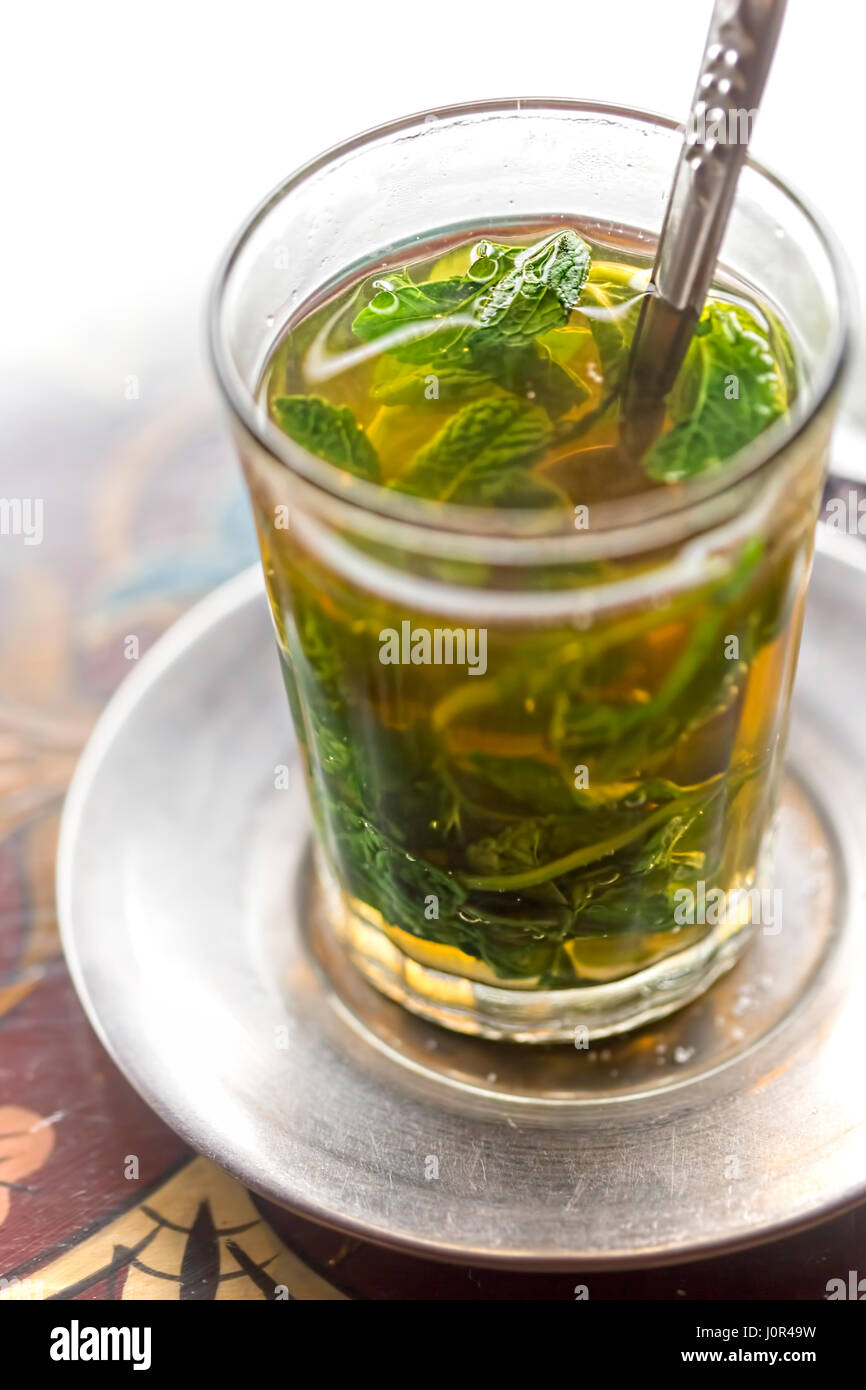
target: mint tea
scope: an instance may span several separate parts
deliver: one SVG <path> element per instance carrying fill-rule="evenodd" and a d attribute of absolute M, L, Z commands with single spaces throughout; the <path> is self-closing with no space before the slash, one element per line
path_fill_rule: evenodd
<path fill-rule="evenodd" d="M 666 595 L 663 579 L 650 599 L 577 607 L 578 621 L 497 623 L 479 614 L 472 623 L 416 606 L 396 575 L 389 595 L 333 564 L 295 526 L 280 530 L 264 499 L 257 518 L 287 687 L 298 730 L 339 930 L 377 983 L 398 995 L 402 976 L 453 983 L 452 1007 L 459 1010 L 466 980 L 509 991 L 579 990 L 621 980 L 707 937 L 737 938 L 751 922 L 767 823 L 777 789 L 780 744 L 799 633 L 816 503 L 815 477 L 779 501 L 769 530 L 741 534 L 713 575 Z M 590 536 L 596 507 L 675 488 L 725 468 L 728 459 L 788 411 L 799 387 L 792 339 L 773 310 L 732 289 L 716 288 L 702 315 L 657 439 L 640 459 L 617 449 L 621 394 L 631 336 L 649 280 L 650 257 L 568 225 L 519 236 L 491 228 L 370 271 L 297 320 L 276 348 L 265 372 L 261 400 L 274 424 L 298 444 L 347 474 L 392 492 L 465 507 L 560 512 Z M 529 584 L 601 594 L 630 577 L 621 563 L 578 560 L 534 575 Z M 698 898 L 717 910 L 698 922 Z M 643 573 L 670 568 L 662 554 Z"/>
<path fill-rule="evenodd" d="M 623 408 L 631 340 L 650 282 L 655 238 L 636 221 L 536 214 L 463 221 L 343 260 L 350 269 L 319 284 L 308 265 L 292 279 L 308 286 L 267 316 L 269 334 L 244 366 L 251 406 L 234 402 L 282 665 L 309 791 L 327 924 L 371 983 L 418 1014 L 464 1032 L 517 1041 L 569 1041 L 628 1029 L 684 1004 L 736 961 L 756 924 L 777 932 L 782 924 L 769 853 L 824 464 L 827 423 L 810 417 L 819 386 L 805 308 L 728 270 L 718 274 L 658 426 L 638 450 L 626 437 Z M 414 173 L 417 199 L 438 180 L 443 211 L 460 199 L 436 164 Z M 527 163 L 534 130 L 502 110 Z M 423 141 L 462 140 L 457 121 L 423 129 Z M 379 226 L 379 213 L 358 195 L 351 216 Z M 623 172 L 614 201 L 628 199 L 640 175 Z M 354 160 L 377 159 L 376 132 Z M 471 146 L 454 144 L 457 164 Z"/>

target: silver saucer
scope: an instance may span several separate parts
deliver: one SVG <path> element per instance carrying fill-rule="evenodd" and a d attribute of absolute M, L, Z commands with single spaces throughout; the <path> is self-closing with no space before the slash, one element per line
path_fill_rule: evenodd
<path fill-rule="evenodd" d="M 858 541 L 825 533 L 816 562 L 791 733 L 788 777 L 778 831 L 776 881 L 783 893 L 782 931 L 758 936 L 742 962 L 698 1002 L 658 1025 L 581 1050 L 492 1043 L 443 1032 L 376 994 L 344 961 L 325 926 L 311 869 L 307 809 L 258 570 L 241 575 L 195 608 L 143 659 L 101 718 L 73 782 L 63 820 L 58 875 L 59 904 L 66 954 L 83 1004 L 106 1047 L 138 1091 L 182 1137 L 264 1196 L 366 1238 L 442 1259 L 526 1267 L 584 1269 L 669 1262 L 730 1249 L 807 1225 L 866 1196 L 866 1094 L 862 1053 L 866 987 L 863 856 L 866 845 L 866 566 Z"/>

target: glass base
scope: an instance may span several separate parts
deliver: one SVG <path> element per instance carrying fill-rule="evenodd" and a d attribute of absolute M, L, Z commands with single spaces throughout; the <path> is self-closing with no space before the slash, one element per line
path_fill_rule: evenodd
<path fill-rule="evenodd" d="M 575 1046 L 627 1031 L 664 1017 L 690 1003 L 738 961 L 754 930 L 750 924 L 728 924 L 711 928 L 696 942 L 622 978 L 573 988 L 543 989 L 502 987 L 424 964 L 397 945 L 385 929 L 366 915 L 364 906 L 343 893 L 318 855 L 327 924 L 356 967 L 377 990 L 421 1017 L 460 1033 L 494 1040 L 527 1043 L 569 1043 Z"/>

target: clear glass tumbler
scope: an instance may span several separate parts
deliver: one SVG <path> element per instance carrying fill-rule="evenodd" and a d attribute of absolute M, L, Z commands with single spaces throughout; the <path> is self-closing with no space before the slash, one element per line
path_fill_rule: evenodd
<path fill-rule="evenodd" d="M 793 411 L 713 474 L 641 497 L 593 506 L 589 528 L 558 512 L 480 510 L 419 499 L 349 477 L 278 432 L 260 402 L 263 371 L 284 328 L 347 281 L 438 236 L 544 220 L 628 234 L 652 251 L 681 138 L 675 124 L 641 113 L 579 102 L 517 100 L 454 107 L 394 122 L 337 147 L 289 178 L 255 212 L 234 240 L 218 278 L 211 306 L 211 350 L 249 486 L 285 680 L 305 764 L 329 928 L 375 987 L 418 1014 L 465 1033 L 532 1043 L 605 1036 L 662 1016 L 695 997 L 737 960 L 758 920 L 772 930 L 774 895 L 770 841 L 829 435 L 846 346 L 845 291 L 833 245 L 801 201 L 753 163 L 745 167 L 719 265 L 761 302 L 779 311 L 793 337 L 802 379 Z M 553 763 L 573 776 L 573 792 L 547 775 Z"/>

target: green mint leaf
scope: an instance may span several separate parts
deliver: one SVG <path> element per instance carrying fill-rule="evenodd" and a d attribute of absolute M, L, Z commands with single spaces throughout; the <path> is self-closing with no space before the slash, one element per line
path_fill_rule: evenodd
<path fill-rule="evenodd" d="M 490 392 L 496 386 L 542 407 L 554 421 L 588 398 L 589 388 L 553 358 L 545 345 L 537 342 L 514 343 L 507 339 L 487 339 L 480 334 L 473 336 L 461 353 L 445 354 L 442 363 L 430 359 L 428 343 L 422 362 L 406 361 L 403 354 L 387 352 L 378 360 L 371 397 L 383 406 L 416 405 L 433 400 L 467 400 Z"/>
<path fill-rule="evenodd" d="M 577 305 L 590 271 L 591 253 L 588 244 L 571 229 L 566 229 L 556 236 L 553 253 L 548 258 L 545 271 L 546 282 L 567 311 L 574 309 Z"/>
<path fill-rule="evenodd" d="M 552 482 L 519 466 L 478 479 L 471 498 L 472 505 L 520 508 L 538 508 L 556 506 L 568 506 L 569 500 L 564 492 Z M 468 495 L 461 495 L 457 500 L 467 503 Z"/>
<path fill-rule="evenodd" d="M 403 491 L 431 498 L 477 506 L 485 484 L 490 485 L 493 476 L 521 465 L 528 468 L 542 457 L 550 438 L 550 428 L 546 415 L 539 408 L 515 399 L 481 399 L 464 407 L 415 455 L 404 475 L 390 484 Z"/>
<path fill-rule="evenodd" d="M 336 407 L 318 396 L 293 395 L 276 398 L 272 404 L 272 414 L 283 432 L 314 454 L 328 462 L 358 477 L 375 482 L 379 481 L 380 473 L 378 455 L 357 421 L 350 407 Z"/>
<path fill-rule="evenodd" d="M 429 331 L 394 346 L 391 351 L 403 361 L 426 362 L 433 352 L 451 354 L 463 351 L 467 346 L 506 338 L 514 343 L 530 343 L 542 334 L 565 323 L 584 286 L 589 271 L 590 249 L 572 229 L 561 229 L 529 247 L 511 247 L 483 241 L 476 246 L 474 257 L 465 275 L 415 285 L 405 271 L 390 274 L 372 283 L 375 294 L 354 319 L 351 330 L 364 341 L 371 341 L 409 325 L 429 325 Z"/>
<path fill-rule="evenodd" d="M 470 304 L 479 291 L 477 283 L 464 277 L 453 277 L 446 280 L 414 284 L 404 271 L 388 275 L 372 283 L 376 293 L 365 307 L 361 309 L 352 324 L 352 330 L 362 341 L 372 341 L 397 329 L 429 320 L 436 321 Z"/>
<path fill-rule="evenodd" d="M 788 407 L 788 386 L 785 372 L 774 354 L 768 334 L 752 314 L 739 305 L 717 302 L 706 305 L 675 386 L 667 401 L 673 426 L 657 440 L 643 462 L 647 473 L 655 482 L 672 483 L 716 469 L 778 419 Z"/>
<path fill-rule="evenodd" d="M 465 399 L 488 392 L 493 380 L 485 370 L 473 370 L 469 363 L 455 362 L 434 366 L 429 360 L 417 365 L 402 361 L 393 353 L 384 353 L 377 363 L 371 397 L 379 403 L 386 406 L 423 404 L 432 400 Z"/>
<path fill-rule="evenodd" d="M 508 392 L 525 398 L 545 409 L 551 419 L 555 420 L 588 398 L 589 391 L 585 384 L 554 359 L 543 344 L 535 342 L 516 344 L 509 340 L 491 339 L 480 333 L 470 342 L 468 353 L 472 365 L 485 372 L 493 382 Z"/>
<path fill-rule="evenodd" d="M 558 880 L 561 891 L 564 879 L 577 870 L 584 870 L 625 851 L 640 875 L 662 858 L 669 859 L 674 843 L 698 814 L 724 789 L 724 777 L 715 777 L 700 785 L 679 789 L 651 803 L 654 808 L 647 813 L 647 803 L 639 805 L 630 797 L 609 809 L 601 838 L 596 838 L 603 825 L 598 817 L 524 820 L 508 827 L 504 832 L 467 847 L 467 860 L 474 872 L 460 874 L 460 881 L 469 888 L 493 892 L 527 889 Z M 591 838 L 575 845 L 581 838 L 581 822 Z"/>
<path fill-rule="evenodd" d="M 484 801 L 495 809 L 501 805 L 501 797 L 503 793 L 512 811 L 532 815 L 573 813 L 578 807 L 578 793 L 565 778 L 561 769 L 535 758 L 497 755 L 477 752 L 469 756 L 468 768 L 476 798 L 483 795 Z"/>
<path fill-rule="evenodd" d="M 589 246 L 572 230 L 564 229 L 545 238 L 535 245 L 522 249 L 509 248 L 499 265 L 510 265 L 505 274 L 493 281 L 478 297 L 475 308 L 483 336 L 489 336 L 494 328 L 497 336 L 505 335 L 519 341 L 529 341 L 564 323 L 577 302 L 586 281 L 590 264 Z"/>

